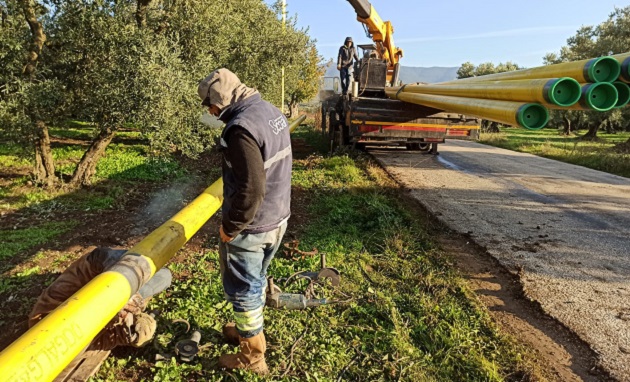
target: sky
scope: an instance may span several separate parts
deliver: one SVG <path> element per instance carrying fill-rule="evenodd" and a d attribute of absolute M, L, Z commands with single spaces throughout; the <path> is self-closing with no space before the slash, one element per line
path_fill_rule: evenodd
<path fill-rule="evenodd" d="M 530 0 L 526 1 L 504 0 L 479 0 L 475 1 L 455 0 L 369 0 L 383 20 L 393 22 L 395 43 L 405 51 L 400 64 L 407 66 L 426 67 L 437 66 L 458 67 L 467 60 L 476 65 L 489 61 L 495 63 L 511 61 L 525 67 L 541 66 L 543 55 L 549 52 L 557 52 L 582 25 L 596 25 L 606 20 L 615 7 L 622 7 L 629 4 L 620 0 Z M 345 0 L 286 0 L 288 15 L 297 17 L 299 27 L 308 28 L 310 36 L 316 39 L 319 52 L 326 59 L 335 57 L 346 36 L 351 36 L 356 43 L 370 43 L 351 5 Z M 274 0 L 264 0 L 270 4 Z"/>

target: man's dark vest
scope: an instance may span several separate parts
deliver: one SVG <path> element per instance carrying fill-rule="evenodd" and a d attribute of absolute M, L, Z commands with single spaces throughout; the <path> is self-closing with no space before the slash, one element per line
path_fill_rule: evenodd
<path fill-rule="evenodd" d="M 266 180 L 265 196 L 252 222 L 243 232 L 248 233 L 258 233 L 271 231 L 289 218 L 290 214 L 292 155 L 288 122 L 284 115 L 274 106 L 268 102 L 263 100 L 258 93 L 226 108 L 219 118 L 227 124 L 221 135 L 220 143 L 224 150 L 230 150 L 224 138 L 231 126 L 239 126 L 247 130 L 256 141 L 261 151 L 264 164 Z M 236 183 L 230 164 L 224 157 L 224 169 L 223 173 L 224 191 L 224 199 L 222 207 L 223 215 L 228 212 L 232 203 L 232 199 L 236 192 Z"/>

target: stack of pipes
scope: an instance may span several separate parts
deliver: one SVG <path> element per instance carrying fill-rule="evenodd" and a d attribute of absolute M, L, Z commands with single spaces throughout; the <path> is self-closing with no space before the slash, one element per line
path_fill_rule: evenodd
<path fill-rule="evenodd" d="M 387 97 L 455 113 L 466 114 L 493 121 L 534 130 L 543 128 L 549 120 L 549 109 L 558 110 L 594 110 L 602 112 L 626 106 L 630 100 L 630 52 L 622 54 L 520 70 L 467 78 L 435 84 L 409 84 L 398 87 L 386 88 Z"/>

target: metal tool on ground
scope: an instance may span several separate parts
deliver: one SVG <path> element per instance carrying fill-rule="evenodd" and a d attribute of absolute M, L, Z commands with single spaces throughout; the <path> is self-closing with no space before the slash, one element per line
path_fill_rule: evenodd
<path fill-rule="evenodd" d="M 338 301 L 332 301 L 325 298 L 321 299 L 314 298 L 314 284 L 324 284 L 329 283 L 334 287 L 338 286 L 340 282 L 340 274 L 338 270 L 326 266 L 326 259 L 325 254 L 321 254 L 321 269 L 317 272 L 301 271 L 292 275 L 286 280 L 285 285 L 289 285 L 291 281 L 300 278 L 309 280 L 309 284 L 303 294 L 295 293 L 283 293 L 281 289 L 275 283 L 272 277 L 268 278 L 268 284 L 266 300 L 266 305 L 273 308 L 279 309 L 298 310 L 305 309 L 309 307 L 315 307 L 332 303 L 336 303 Z"/>
<path fill-rule="evenodd" d="M 175 347 L 175 352 L 176 354 L 182 362 L 192 362 L 196 355 L 200 350 L 199 344 L 201 339 L 201 335 L 199 331 L 194 331 L 189 339 L 182 340 L 178 342 Z"/>
<path fill-rule="evenodd" d="M 293 277 L 302 278 L 307 278 L 314 282 L 324 282 L 329 279 L 330 284 L 335 287 L 339 285 L 340 281 L 340 274 L 338 270 L 334 268 L 326 267 L 326 256 L 323 252 L 320 256 L 320 270 L 316 272 L 303 271 L 296 273 L 288 278 L 285 284 L 288 285 Z"/>
<path fill-rule="evenodd" d="M 167 360 L 176 357 L 182 362 L 192 362 L 198 353 L 208 345 L 201 346 L 199 345 L 201 338 L 201 333 L 196 330 L 192 332 L 191 337 L 179 341 L 175 344 L 174 353 L 159 353 L 155 356 L 156 361 Z M 190 325 L 187 320 L 180 319 L 172 322 L 182 322 L 187 324 L 186 334 L 190 329 Z"/>

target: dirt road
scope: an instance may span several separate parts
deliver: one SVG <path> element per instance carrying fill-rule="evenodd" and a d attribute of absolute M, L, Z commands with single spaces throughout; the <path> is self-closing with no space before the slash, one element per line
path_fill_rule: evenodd
<path fill-rule="evenodd" d="M 600 355 L 601 367 L 619 381 L 630 381 L 630 179 L 530 155 L 469 142 L 452 141 L 440 147 L 440 156 L 436 157 L 419 153 L 392 149 L 371 151 L 391 175 L 436 216 L 455 231 L 468 235 L 509 270 L 519 275 L 526 295 L 539 303 L 544 311 L 574 332 Z"/>

